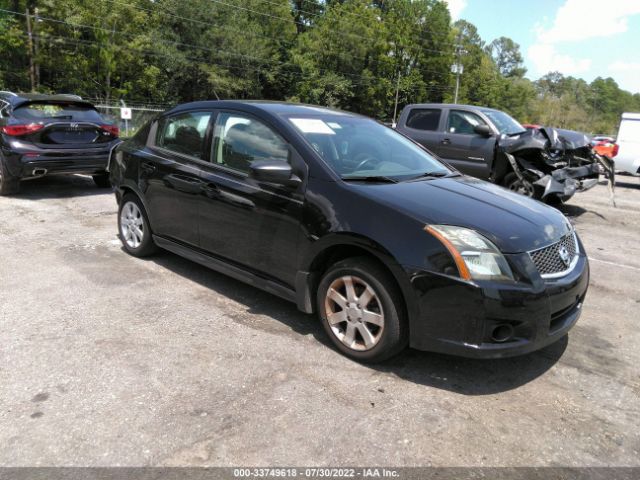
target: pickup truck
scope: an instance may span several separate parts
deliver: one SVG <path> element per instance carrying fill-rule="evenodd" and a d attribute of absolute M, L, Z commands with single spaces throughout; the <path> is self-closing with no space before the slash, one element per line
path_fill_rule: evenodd
<path fill-rule="evenodd" d="M 401 113 L 396 129 L 424 147 L 464 174 L 487 180 L 528 196 L 552 203 L 568 200 L 575 192 L 589 189 L 597 184 L 601 167 L 607 169 L 608 165 L 593 151 L 589 137 L 579 132 L 549 128 L 536 128 L 528 130 L 505 112 L 483 107 L 453 104 L 412 104 L 405 107 Z"/>

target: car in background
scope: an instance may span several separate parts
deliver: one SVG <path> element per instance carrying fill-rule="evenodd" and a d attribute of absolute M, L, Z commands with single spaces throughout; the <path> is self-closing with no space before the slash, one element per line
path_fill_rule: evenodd
<path fill-rule="evenodd" d="M 592 136 L 592 144 L 596 144 L 602 142 L 615 143 L 615 137 L 607 135 L 603 135 L 597 134 Z"/>
<path fill-rule="evenodd" d="M 614 137 L 603 135 L 594 135 L 592 138 L 591 143 L 595 152 L 601 155 L 611 159 L 615 157 L 618 153 L 619 147 Z"/>
<path fill-rule="evenodd" d="M 20 181 L 49 175 L 70 174 L 87 174 L 92 176 L 97 186 L 103 188 L 110 188 L 109 177 L 106 169 L 110 151 L 120 142 L 118 127 L 105 120 L 91 103 L 78 96 L 70 95 L 15 94 L 11 92 L 0 92 L 0 195 L 17 194 L 20 188 Z"/>
<path fill-rule="evenodd" d="M 640 113 L 623 113 L 621 119 L 617 137 L 618 153 L 615 159 L 615 168 L 635 175 L 640 174 Z"/>
<path fill-rule="evenodd" d="M 506 113 L 495 109 L 477 106 L 453 104 L 414 104 L 405 106 L 399 118 L 397 130 L 420 144 L 463 173 L 498 184 L 524 195 L 551 203 L 566 201 L 579 191 L 584 191 L 593 187 L 599 182 L 600 165 L 591 148 L 588 137 L 578 132 L 549 128 L 535 128 L 527 129 Z"/>
<path fill-rule="evenodd" d="M 151 255 L 158 246 L 295 303 L 302 312 L 317 313 L 328 336 L 343 354 L 360 361 L 380 361 L 400 351 L 408 344 L 415 348 L 475 357 L 502 357 L 534 351 L 562 338 L 579 318 L 588 285 L 589 269 L 585 250 L 569 221 L 556 209 L 481 180 L 461 175 L 414 142 L 394 130 L 360 115 L 316 106 L 256 101 L 204 101 L 176 106 L 145 126 L 131 139 L 116 147 L 109 166 L 118 206 L 118 231 L 124 250 L 136 257 Z M 135 279 L 130 286 L 135 295 Z"/>

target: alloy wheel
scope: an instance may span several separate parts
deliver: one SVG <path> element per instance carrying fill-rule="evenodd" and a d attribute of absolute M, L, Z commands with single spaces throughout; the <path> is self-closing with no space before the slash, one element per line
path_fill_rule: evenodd
<path fill-rule="evenodd" d="M 529 182 L 518 179 L 509 185 L 509 189 L 517 193 L 530 197 L 534 197 L 534 186 Z"/>
<path fill-rule="evenodd" d="M 345 275 L 334 280 L 328 288 L 325 299 L 325 315 L 332 332 L 338 340 L 351 349 L 359 351 L 365 351 L 374 348 L 379 342 L 382 337 L 385 321 L 382 303 L 377 293 L 365 280 L 353 275 Z"/>
<path fill-rule="evenodd" d="M 127 201 L 123 207 L 120 214 L 120 232 L 123 239 L 127 246 L 134 249 L 138 248 L 144 239 L 145 229 L 143 215 L 139 207 L 133 201 Z"/>

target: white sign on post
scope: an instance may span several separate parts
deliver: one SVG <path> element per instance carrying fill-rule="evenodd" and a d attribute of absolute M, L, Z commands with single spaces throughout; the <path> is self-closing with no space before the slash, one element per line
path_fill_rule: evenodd
<path fill-rule="evenodd" d="M 125 108 L 121 108 L 121 119 L 125 120 L 129 120 L 132 119 L 132 112 L 131 108 L 129 108 L 123 107 Z"/>

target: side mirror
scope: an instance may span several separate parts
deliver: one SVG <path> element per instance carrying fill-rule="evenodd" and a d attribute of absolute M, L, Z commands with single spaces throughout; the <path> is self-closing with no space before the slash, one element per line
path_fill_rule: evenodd
<path fill-rule="evenodd" d="M 262 160 L 253 162 L 250 166 L 249 177 L 254 179 L 259 182 L 271 183 L 292 186 L 298 185 L 301 181 L 300 178 L 293 174 L 291 165 L 289 163 L 279 160 Z"/>
<path fill-rule="evenodd" d="M 473 128 L 475 133 L 485 137 L 489 137 L 493 135 L 493 133 L 491 129 L 488 125 L 485 124 L 481 125 L 477 125 Z"/>

